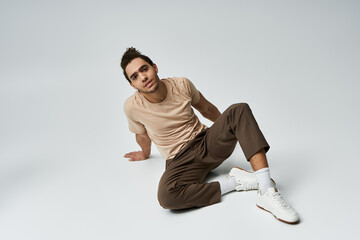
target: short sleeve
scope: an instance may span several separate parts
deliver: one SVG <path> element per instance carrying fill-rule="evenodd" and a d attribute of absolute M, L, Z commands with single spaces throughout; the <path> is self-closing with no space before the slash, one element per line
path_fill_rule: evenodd
<path fill-rule="evenodd" d="M 131 113 L 131 103 L 128 101 L 126 101 L 124 105 L 124 110 L 126 117 L 128 121 L 128 127 L 130 131 L 136 134 L 141 134 L 145 132 L 146 130 L 143 124 L 142 124 L 133 117 Z"/>
<path fill-rule="evenodd" d="M 189 94 L 190 95 L 192 100 L 191 103 L 193 105 L 198 103 L 200 99 L 200 93 L 196 88 L 194 85 L 189 79 L 185 78 L 184 79 L 184 85 L 187 90 L 188 90 Z"/>

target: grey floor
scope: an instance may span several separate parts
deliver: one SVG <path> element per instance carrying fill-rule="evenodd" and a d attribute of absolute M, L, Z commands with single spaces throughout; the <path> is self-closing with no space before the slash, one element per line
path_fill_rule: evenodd
<path fill-rule="evenodd" d="M 17 1 L 1 1 L 0 6 L 0 69 L 0 239 L 12 240 L 101 239 L 222 239 L 242 238 L 301 239 L 307 238 L 334 239 L 353 237 L 357 232 L 360 196 L 357 184 L 360 180 L 358 151 L 360 127 L 359 95 L 360 5 L 358 1 L 225 1 L 220 4 L 215 1 L 182 2 L 158 1 Z M 159 207 L 156 194 L 158 181 L 164 169 L 164 163 L 154 145 L 151 158 L 141 162 L 129 162 L 121 156 L 138 148 L 133 135 L 128 130 L 122 107 L 123 103 L 133 92 L 122 75 L 119 64 L 123 50 L 133 45 L 157 62 L 160 77 L 187 76 L 204 96 L 222 111 L 235 102 L 248 102 L 271 147 L 268 156 L 272 176 L 286 199 L 300 213 L 301 223 L 295 226 L 284 224 L 255 206 L 256 192 L 226 194 L 220 203 L 208 207 L 181 211 L 169 211 Z M 208 181 L 227 173 L 234 165 L 251 170 L 238 146 L 230 158 L 210 175 Z M 211 122 L 200 118 L 210 127 Z"/>

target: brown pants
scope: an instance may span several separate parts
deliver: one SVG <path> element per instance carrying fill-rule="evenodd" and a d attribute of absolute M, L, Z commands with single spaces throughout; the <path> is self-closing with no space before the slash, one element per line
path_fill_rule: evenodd
<path fill-rule="evenodd" d="M 226 109 L 210 128 L 206 129 L 201 132 L 193 139 L 172 159 L 166 160 L 166 169 L 159 182 L 158 195 L 159 202 L 162 207 L 168 209 L 183 209 L 193 207 L 200 207 L 210 205 L 219 202 L 221 197 L 220 186 L 218 182 L 204 183 L 204 181 L 209 172 L 217 167 L 232 154 L 232 153 L 238 141 L 248 161 L 255 153 L 264 148 L 267 153 L 269 146 L 258 126 L 250 108 L 245 102 L 233 105 Z"/>

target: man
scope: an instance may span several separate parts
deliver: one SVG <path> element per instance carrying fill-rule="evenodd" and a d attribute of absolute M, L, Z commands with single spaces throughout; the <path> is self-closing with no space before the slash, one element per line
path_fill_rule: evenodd
<path fill-rule="evenodd" d="M 258 190 L 257 201 L 257 206 L 273 214 L 277 219 L 287 223 L 299 223 L 299 216 L 284 200 L 270 177 L 266 153 L 270 148 L 259 128 L 250 108 L 246 103 L 235 104 L 226 109 L 221 115 L 216 107 L 203 96 L 187 78 L 176 78 L 160 79 L 158 75 L 158 68 L 151 59 L 141 53 L 134 48 L 128 48 L 122 57 L 121 64 L 124 75 L 136 92 L 125 101 L 124 108 L 129 125 L 129 130 L 135 134 L 137 142 L 142 150 L 123 155 L 131 161 L 137 161 L 149 158 L 151 150 L 151 141 L 155 144 L 166 161 L 166 169 L 159 183 L 158 194 L 158 199 L 161 206 L 167 209 L 180 209 L 205 206 L 220 202 L 221 195 L 235 190 L 239 191 Z M 232 168 L 227 177 L 208 183 L 203 182 L 211 170 L 217 167 L 232 154 L 238 141 L 247 159 L 256 173 L 251 173 L 239 168 Z M 201 123 L 194 113 L 193 108 L 197 109 L 204 117 L 214 122 L 210 129 Z"/>

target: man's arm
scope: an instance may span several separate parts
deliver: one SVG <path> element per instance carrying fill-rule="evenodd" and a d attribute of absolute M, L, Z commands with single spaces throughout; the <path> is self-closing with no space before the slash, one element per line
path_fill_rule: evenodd
<path fill-rule="evenodd" d="M 142 151 L 137 151 L 128 153 L 123 156 L 126 158 L 130 158 L 129 161 L 136 161 L 145 160 L 148 158 L 149 158 L 151 151 L 151 140 L 148 135 L 146 131 L 144 133 L 140 134 L 136 134 L 136 140 L 140 147 L 141 147 Z"/>
<path fill-rule="evenodd" d="M 204 117 L 214 122 L 219 117 L 221 113 L 219 111 L 213 104 L 206 100 L 202 94 L 200 92 L 200 99 L 198 103 L 193 105 L 193 107 L 199 111 L 202 115 Z"/>

